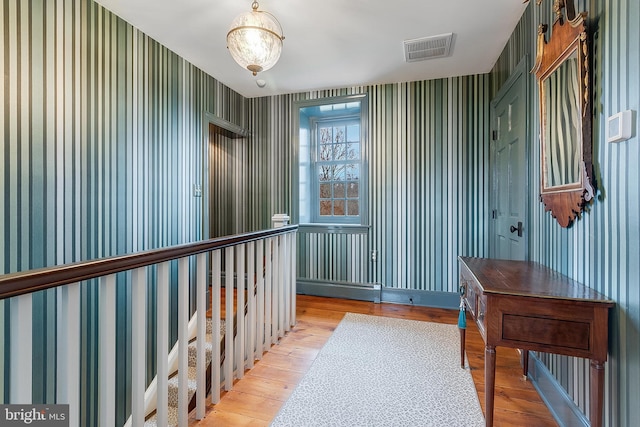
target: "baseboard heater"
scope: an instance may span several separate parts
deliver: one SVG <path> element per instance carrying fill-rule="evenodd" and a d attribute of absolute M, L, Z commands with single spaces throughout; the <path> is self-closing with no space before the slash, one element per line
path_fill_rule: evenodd
<path fill-rule="evenodd" d="M 362 283 L 364 284 L 349 282 L 331 282 L 316 280 L 303 279 L 297 278 L 297 294 L 327 297 L 340 298 L 374 302 L 379 304 L 381 300 L 381 285 L 376 283 Z"/>
<path fill-rule="evenodd" d="M 543 363 L 533 352 L 529 352 L 529 365 L 528 377 L 544 402 L 559 425 L 565 427 L 589 427 L 589 421 L 572 399 L 553 375 Z"/>
<path fill-rule="evenodd" d="M 391 288 L 385 287 L 378 283 L 331 282 L 297 278 L 297 294 L 369 301 L 377 303 L 384 302 L 431 307 L 457 309 L 459 305 L 459 295 L 455 292 L 446 292 Z"/>

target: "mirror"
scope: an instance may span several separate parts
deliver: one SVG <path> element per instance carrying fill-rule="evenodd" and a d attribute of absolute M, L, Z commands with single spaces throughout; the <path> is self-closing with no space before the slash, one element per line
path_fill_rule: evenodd
<path fill-rule="evenodd" d="M 540 115 L 541 171 L 541 186 L 540 197 L 546 208 L 556 219 L 561 226 L 567 227 L 579 216 L 587 202 L 593 198 L 591 152 L 591 122 L 589 62 L 586 23 L 586 13 L 575 14 L 572 0 L 555 0 L 554 8 L 556 16 L 549 42 L 544 39 L 548 26 L 541 24 L 538 31 L 538 45 L 536 63 L 532 71 L 536 74 L 538 82 Z"/>
<path fill-rule="evenodd" d="M 543 185 L 544 189 L 574 184 L 579 182 L 579 166 L 581 159 L 582 138 L 580 130 L 580 98 L 577 51 L 575 51 L 541 82 L 541 97 L 544 101 L 543 109 L 544 133 L 542 138 L 544 152 Z"/>

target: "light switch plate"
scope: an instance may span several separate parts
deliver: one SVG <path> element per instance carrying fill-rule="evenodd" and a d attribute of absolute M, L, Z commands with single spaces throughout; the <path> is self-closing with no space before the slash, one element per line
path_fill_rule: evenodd
<path fill-rule="evenodd" d="M 607 121 L 607 142 L 614 143 L 626 140 L 632 137 L 632 129 L 633 115 L 631 110 L 626 110 L 610 116 Z"/>
<path fill-rule="evenodd" d="M 201 185 L 199 184 L 193 184 L 193 197 L 201 197 L 202 195 Z"/>

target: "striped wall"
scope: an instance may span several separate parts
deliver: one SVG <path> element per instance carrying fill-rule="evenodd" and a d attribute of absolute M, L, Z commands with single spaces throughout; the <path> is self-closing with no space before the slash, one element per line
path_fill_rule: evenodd
<path fill-rule="evenodd" d="M 637 123 L 632 140 L 615 144 L 606 143 L 606 118 L 620 111 L 634 110 L 637 118 L 640 101 L 640 4 L 635 0 L 577 0 L 576 11 L 588 11 L 593 42 L 592 53 L 594 74 L 593 89 L 593 155 L 598 192 L 595 200 L 577 223 L 568 229 L 561 228 L 542 207 L 535 191 L 529 196 L 530 224 L 529 257 L 584 283 L 615 300 L 618 305 L 612 318 L 610 358 L 606 367 L 605 426 L 634 426 L 640 417 L 637 397 L 640 393 L 640 228 L 640 194 L 638 190 L 640 154 Z M 552 2 L 546 1 L 539 7 L 531 2 L 491 73 L 492 98 L 522 57 L 527 54 L 531 65 L 535 56 L 535 36 L 538 23 L 552 23 Z M 579 407 L 588 414 L 589 387 L 588 363 L 580 359 L 542 354 L 540 358 Z M 529 112 L 531 150 L 529 154 L 531 184 L 539 182 L 538 98 L 534 76 L 529 76 Z"/>
<path fill-rule="evenodd" d="M 344 282 L 361 284 L 370 282 L 369 277 L 369 264 L 368 233 L 366 228 L 357 230 L 357 227 L 342 227 L 327 233 L 326 228 L 319 226 L 303 227 L 298 230 L 297 246 L 298 261 L 297 268 L 297 276 L 301 279 L 332 283 L 339 283 Z"/>
<path fill-rule="evenodd" d="M 4 141 L 0 154 L 0 274 L 171 245 L 201 239 L 203 199 L 192 196 L 192 184 L 203 184 L 204 145 L 203 112 L 208 112 L 240 126 L 246 126 L 247 100 L 90 0 L 4 0 L 0 6 L 0 69 L 5 77 L 0 89 L 0 128 Z M 55 357 L 48 350 L 55 341 L 56 291 L 49 291 L 33 295 L 34 311 L 34 403 L 55 402 Z M 97 384 L 88 380 L 97 368 L 97 292 L 93 284 L 83 284 L 81 313 L 83 352 L 81 363 L 83 385 L 82 425 L 95 425 Z M 117 420 L 123 422 L 128 412 L 130 391 L 123 388 L 131 369 L 128 353 L 131 337 L 121 331 L 131 322 L 129 276 L 118 277 L 117 353 L 119 366 Z M 9 358 L 2 358 L 3 378 L 0 397 L 7 402 Z M 11 306 L 3 301 L 2 322 L 8 322 Z M 3 327 L 1 340 L 9 342 Z"/>
<path fill-rule="evenodd" d="M 366 265 L 367 279 L 392 288 L 455 291 L 457 278 L 456 255 L 488 256 L 489 102 L 525 54 L 533 58 L 536 24 L 551 17 L 549 0 L 538 8 L 532 0 L 491 74 L 419 82 L 338 89 L 247 100 L 89 0 L 5 0 L 0 8 L 0 66 L 6 79 L 0 87 L 0 124 L 5 142 L 0 154 L 0 272 L 9 272 L 192 241 L 201 237 L 203 198 L 192 197 L 193 184 L 203 184 L 203 164 L 208 157 L 219 178 L 210 182 L 210 193 L 241 189 L 247 194 L 234 208 L 241 216 L 230 223 L 222 221 L 216 234 L 230 227 L 242 232 L 267 227 L 274 212 L 296 213 L 293 166 L 297 153 L 292 122 L 295 101 L 367 92 L 369 103 L 369 232 L 362 245 L 377 252 L 377 262 Z M 606 409 L 608 426 L 628 425 L 640 416 L 640 409 L 630 400 L 640 392 L 640 314 L 639 255 L 640 251 L 638 173 L 639 153 L 637 135 L 630 141 L 614 145 L 604 143 L 604 118 L 625 108 L 638 111 L 640 6 L 635 0 L 579 0 L 578 10 L 588 9 L 595 29 L 594 156 L 600 194 L 580 221 L 568 230 L 561 229 L 539 203 L 537 194 L 531 193 L 529 257 L 571 276 L 614 298 L 619 305 L 613 320 L 613 348 L 607 371 Z M 47 292 L 34 296 L 34 355 L 39 361 L 33 376 L 38 394 L 33 401 L 51 402 L 55 391 L 54 360 L 42 350 L 54 340 L 51 319 L 55 310 L 55 295 Z M 588 384 L 586 363 L 568 358 L 542 355 L 543 360 L 581 408 L 586 409 Z M 83 372 L 95 371 L 97 293 L 88 283 L 83 289 Z M 206 111 L 252 131 L 242 142 L 213 138 L 210 146 L 203 145 L 209 131 L 201 119 Z M 86 384 L 83 418 L 89 426 L 96 416 L 92 401 L 98 384 Z M 530 76 L 530 141 L 537 141 L 537 95 Z M 120 325 L 130 321 L 126 276 L 119 285 Z M 530 182 L 538 182 L 538 145 L 531 143 Z M 129 337 L 120 335 L 117 343 L 125 355 Z M 4 302 L 0 314 L 8 320 L 11 307 Z M 127 403 L 119 405 L 118 419 L 125 417 Z M 126 356 L 122 356 L 121 364 L 130 370 Z M 232 149 L 233 158 L 219 150 Z M 3 358 L 5 385 L 7 364 Z"/>
<path fill-rule="evenodd" d="M 369 184 L 369 238 L 324 235 L 316 232 L 306 237 L 303 228 L 298 239 L 301 247 L 298 271 L 301 279 L 378 282 L 388 287 L 434 291 L 457 291 L 457 254 L 485 256 L 488 246 L 484 237 L 488 198 L 488 171 L 489 75 L 483 75 L 407 83 L 348 88 L 329 91 L 321 91 L 250 100 L 250 110 L 263 112 L 250 115 L 249 127 L 253 133 L 250 157 L 263 160 L 253 163 L 253 172 L 264 179 L 254 182 L 261 190 L 254 191 L 270 208 L 263 212 L 285 211 L 297 219 L 297 204 L 295 186 L 289 176 L 297 159 L 296 130 L 291 127 L 291 118 L 298 113 L 294 101 L 367 93 L 369 118 L 368 140 Z M 354 260 L 365 263 L 367 275 L 357 274 L 364 266 L 351 264 Z M 371 262 L 367 251 L 377 251 L 377 262 Z M 360 242 L 360 248 L 354 248 L 353 242 Z"/>

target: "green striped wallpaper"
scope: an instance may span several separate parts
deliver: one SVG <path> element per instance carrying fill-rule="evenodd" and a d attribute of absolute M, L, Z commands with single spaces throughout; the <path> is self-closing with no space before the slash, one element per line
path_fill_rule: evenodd
<path fill-rule="evenodd" d="M 225 233 L 229 227 L 242 231 L 268 227 L 273 213 L 295 211 L 295 132 L 292 123 L 294 101 L 367 92 L 369 103 L 369 230 L 366 247 L 378 251 L 378 263 L 368 263 L 368 279 L 394 288 L 455 291 L 457 286 L 457 254 L 487 256 L 489 164 L 489 102 L 524 55 L 534 56 L 536 24 L 551 14 L 548 0 L 540 7 L 530 4 L 491 74 L 428 81 L 338 89 L 247 100 L 89 0 L 5 0 L 0 8 L 0 65 L 5 77 L 0 89 L 0 126 L 5 142 L 0 154 L 0 269 L 3 273 L 186 242 L 201 238 L 203 199 L 192 197 L 192 184 L 202 184 L 205 158 L 233 174 L 207 184 L 212 195 L 243 189 L 242 204 L 235 203 L 236 222 L 220 222 L 215 233 Z M 630 396 L 639 394 L 640 316 L 640 250 L 638 174 L 639 152 L 637 139 L 614 145 L 604 143 L 605 118 L 626 108 L 638 111 L 640 71 L 640 7 L 635 0 L 580 0 L 577 8 L 590 10 L 595 42 L 594 141 L 599 198 L 571 229 L 560 229 L 531 192 L 529 256 L 597 289 L 618 301 L 606 397 L 607 426 L 627 425 L 640 415 Z M 55 294 L 34 295 L 34 338 L 37 361 L 34 373 L 35 401 L 53 401 L 55 390 L 55 361 L 41 350 L 55 339 L 51 317 L 55 310 Z M 555 356 L 541 357 L 582 409 L 587 403 L 587 366 L 580 361 Z M 90 283 L 83 286 L 83 372 L 95 371 L 97 294 Z M 209 139 L 203 117 L 205 111 L 250 130 L 251 136 L 238 142 L 213 138 L 210 148 L 202 144 Z M 92 400 L 98 384 L 84 383 L 83 419 L 90 426 L 96 415 Z M 126 276 L 119 281 L 120 325 L 129 322 Z M 538 147 L 531 143 L 530 182 L 538 182 Z M 535 87 L 530 76 L 530 123 L 538 124 Z M 126 417 L 127 403 L 119 404 L 118 420 Z M 126 351 L 127 336 L 121 335 L 117 344 Z M 537 141 L 537 129 L 532 126 L 529 139 Z M 8 319 L 9 304 L 4 304 L 4 319 Z"/>
<path fill-rule="evenodd" d="M 5 77 L 0 88 L 0 127 L 4 142 L 0 154 L 0 274 L 159 247 L 201 239 L 203 198 L 192 197 L 192 184 L 202 184 L 206 134 L 201 130 L 204 111 L 245 127 L 248 101 L 90 0 L 4 0 L 0 6 L 0 69 Z M 55 357 L 49 350 L 55 341 L 55 291 L 34 294 L 34 402 L 55 402 Z M 97 385 L 91 378 L 97 367 L 97 291 L 94 283 L 82 285 L 82 397 L 81 425 L 94 425 L 96 415 L 95 398 Z M 117 338 L 119 367 L 117 421 L 124 422 L 128 412 L 126 381 L 131 369 L 128 358 L 129 332 L 120 332 Z M 126 331 L 130 321 L 130 298 L 127 275 L 118 278 L 118 331 Z M 2 363 L 4 378 L 1 398 L 7 400 L 9 359 L 7 354 Z M 11 305 L 5 302 L 3 318 L 7 320 Z M 153 363 L 147 375 L 152 375 Z"/>
<path fill-rule="evenodd" d="M 369 234 L 363 245 L 363 250 L 377 250 L 378 262 L 368 262 L 368 281 L 379 282 L 388 287 L 437 291 L 457 291 L 457 254 L 484 256 L 488 248 L 484 238 L 488 198 L 488 171 L 489 75 L 482 75 L 416 82 L 347 88 L 249 100 L 252 109 L 263 113 L 250 115 L 253 158 L 266 159 L 253 164 L 253 172 L 263 179 L 255 183 L 260 187 L 253 192 L 265 201 L 258 205 L 269 206 L 265 214 L 282 210 L 296 217 L 295 187 L 289 176 L 297 157 L 296 130 L 291 127 L 295 101 L 367 93 L 369 104 L 368 154 L 369 170 Z M 318 256 L 331 259 L 313 260 L 308 268 L 298 268 L 302 272 L 318 270 L 315 265 L 340 264 L 344 259 L 330 255 L 350 252 L 349 248 L 327 247 L 326 252 Z M 317 277 L 302 277 L 306 279 L 325 278 L 320 271 Z M 336 245 L 350 240 L 334 239 Z"/>
<path fill-rule="evenodd" d="M 569 229 L 562 229 L 543 208 L 538 198 L 537 185 L 530 196 L 530 225 L 529 258 L 542 263 L 588 285 L 615 300 L 618 305 L 612 320 L 610 358 L 606 368 L 605 426 L 633 426 L 640 417 L 637 397 L 640 393 L 640 230 L 640 194 L 638 190 L 640 154 L 637 125 L 632 140 L 615 144 L 606 143 L 606 119 L 613 114 L 629 109 L 634 110 L 637 118 L 640 101 L 640 4 L 635 0 L 580 0 L 575 2 L 577 11 L 589 11 L 588 22 L 592 36 L 592 66 L 595 72 L 593 84 L 593 155 L 598 191 L 596 199 L 588 208 L 581 219 Z M 545 1 L 539 8 L 532 0 L 491 73 L 492 98 L 524 55 L 528 55 L 530 65 L 535 57 L 536 30 L 539 23 L 552 23 L 552 1 Z M 589 363 L 580 359 L 540 354 L 541 359 L 579 407 L 588 414 L 589 386 Z M 539 183 L 538 99 L 534 78 L 529 76 L 529 110 L 531 150 L 529 157 L 532 183 Z"/>

